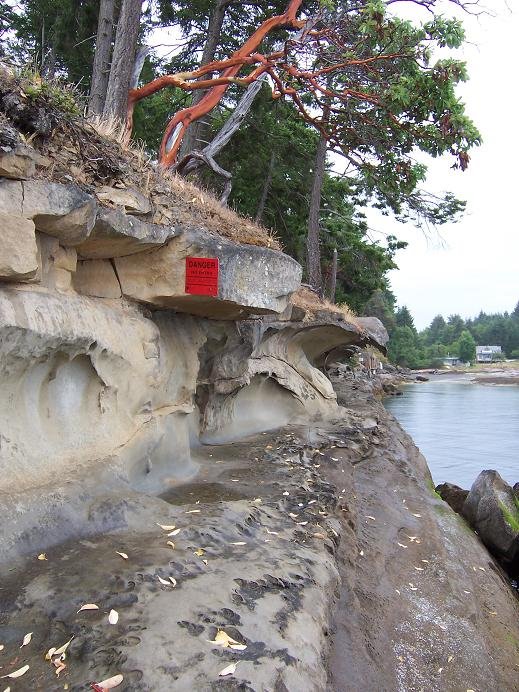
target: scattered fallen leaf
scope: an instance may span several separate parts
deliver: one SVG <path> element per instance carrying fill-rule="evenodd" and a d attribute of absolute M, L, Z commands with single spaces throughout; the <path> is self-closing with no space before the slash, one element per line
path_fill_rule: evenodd
<path fill-rule="evenodd" d="M 202 548 L 198 548 L 194 553 L 196 556 L 201 557 L 205 554 L 205 552 Z"/>
<path fill-rule="evenodd" d="M 289 513 L 289 516 L 294 519 L 298 517 L 298 514 L 293 513 Z"/>
<path fill-rule="evenodd" d="M 28 645 L 30 642 L 32 638 L 32 632 L 28 633 L 24 636 L 22 644 L 20 647 L 21 648 Z"/>
<path fill-rule="evenodd" d="M 308 502 L 308 506 L 309 506 L 317 502 L 317 500 L 313 499 L 315 500 L 312 500 Z"/>
<path fill-rule="evenodd" d="M 443 667 L 440 667 L 438 670 L 438 674 L 441 674 L 442 670 L 443 672 Z"/>
<path fill-rule="evenodd" d="M 267 527 L 266 529 L 267 533 L 270 535 L 279 535 L 278 532 L 274 531 L 270 531 Z"/>
<path fill-rule="evenodd" d="M 175 536 L 179 534 L 181 529 L 179 528 L 177 529 L 176 529 L 167 534 L 169 536 L 167 537 L 174 536 Z"/>
<path fill-rule="evenodd" d="M 166 545 L 170 546 L 173 549 L 175 549 L 175 545 L 174 542 L 170 541 L 167 541 Z"/>
<path fill-rule="evenodd" d="M 418 518 L 421 518 L 421 514 L 417 513 L 412 513 L 412 515 Z"/>
<path fill-rule="evenodd" d="M 80 607 L 80 609 L 76 612 L 78 613 L 83 611 L 92 610 L 98 610 L 99 606 L 95 604 L 91 603 L 87 603 Z"/>
<path fill-rule="evenodd" d="M 230 648 L 241 651 L 245 650 L 247 646 L 235 640 L 231 637 L 223 630 L 218 630 L 214 640 L 207 642 L 217 646 L 221 646 L 223 648 Z"/>
<path fill-rule="evenodd" d="M 376 518 L 370 515 L 366 515 L 366 518 L 371 520 L 376 521 Z"/>
<path fill-rule="evenodd" d="M 162 530 L 167 531 L 171 531 L 175 529 L 177 527 L 174 525 L 167 525 L 157 524 Z"/>
<path fill-rule="evenodd" d="M 424 571 L 424 569 L 425 568 L 421 567 L 414 566 L 414 569 L 418 571 Z"/>
<path fill-rule="evenodd" d="M 236 542 L 231 542 L 230 545 L 241 546 L 246 545 L 246 542 L 242 541 L 238 541 Z"/>
<path fill-rule="evenodd" d="M 159 576 L 157 576 L 158 580 L 162 585 L 169 586 L 171 585 L 169 581 Z"/>
<path fill-rule="evenodd" d="M 256 504 L 262 504 L 262 499 L 258 497 L 258 498 L 253 499 L 252 502 Z"/>
<path fill-rule="evenodd" d="M 484 568 L 480 566 L 479 568 L 478 566 L 478 569 L 484 572 L 486 571 L 485 568 Z"/>
<path fill-rule="evenodd" d="M 405 548 L 406 548 L 407 550 L 408 546 L 399 542 L 397 543 L 400 547 Z"/>
<path fill-rule="evenodd" d="M 123 674 L 119 674 L 114 676 L 96 684 L 100 689 L 105 690 L 112 689 L 118 686 L 122 683 L 123 679 Z"/>
<path fill-rule="evenodd" d="M 239 482 L 239 479 L 230 479 L 231 482 Z"/>
<path fill-rule="evenodd" d="M 177 583 L 177 581 L 174 577 L 170 576 L 169 579 L 173 587 L 176 587 Z"/>
<path fill-rule="evenodd" d="M 108 619 L 109 623 L 113 625 L 117 624 L 119 618 L 119 614 L 116 610 L 112 609 L 109 614 Z"/>
<path fill-rule="evenodd" d="M 313 536 L 313 537 L 321 539 L 326 539 L 326 535 L 322 533 L 318 532 L 312 534 Z"/>
<path fill-rule="evenodd" d="M 297 522 L 298 525 L 305 526 L 308 524 L 308 521 L 304 521 L 300 522 Z"/>
<path fill-rule="evenodd" d="M 336 461 L 335 462 L 339 461 L 339 459 L 334 457 L 330 457 L 332 461 Z"/>
<path fill-rule="evenodd" d="M 235 662 L 226 667 L 219 672 L 219 676 L 225 676 L 234 674 L 236 670 L 237 664 L 236 662 Z"/>
<path fill-rule="evenodd" d="M 199 513 L 202 511 L 199 509 L 192 509 L 194 510 L 189 510 L 184 513 L 188 514 L 195 513 Z"/>
<path fill-rule="evenodd" d="M 362 550 L 360 550 L 359 553 L 360 556 L 364 556 L 364 551 Z"/>
<path fill-rule="evenodd" d="M 450 663 L 454 658 L 454 656 L 450 655 L 448 658 L 448 663 Z"/>
<path fill-rule="evenodd" d="M 62 661 L 58 659 L 55 663 L 56 670 L 55 671 L 56 676 L 59 677 L 60 673 L 67 667 L 65 663 Z"/>
<path fill-rule="evenodd" d="M 67 642 L 60 647 L 56 649 L 50 649 L 46 657 L 46 659 L 48 655 L 49 659 L 53 656 L 58 655 L 60 655 L 66 652 L 66 651 L 73 639 L 73 637 L 67 641 Z M 49 652 L 53 652 L 52 654 Z"/>
<path fill-rule="evenodd" d="M 208 560 L 204 559 L 202 559 L 202 561 L 207 567 L 208 563 Z"/>
<path fill-rule="evenodd" d="M 289 496 L 289 492 L 288 491 L 284 491 L 286 492 L 283 492 L 283 496 Z"/>
<path fill-rule="evenodd" d="M 2 651 L 4 649 L 4 645 L 2 644 L 0 644 L 0 651 Z"/>
<path fill-rule="evenodd" d="M 11 673 L 1 676 L 0 677 L 3 678 L 9 678 L 13 679 L 18 678 L 24 675 L 29 669 L 29 665 L 26 665 L 16 670 Z"/>
<path fill-rule="evenodd" d="M 430 560 L 425 559 L 420 560 L 424 563 L 427 563 L 428 565 L 429 561 Z"/>
<path fill-rule="evenodd" d="M 116 551 L 116 553 L 124 559 L 126 560 L 129 559 L 127 554 L 123 552 Z"/>
<path fill-rule="evenodd" d="M 46 554 L 44 553 L 42 553 L 37 556 L 38 561 L 39 560 L 42 561 L 46 561 L 47 559 Z"/>

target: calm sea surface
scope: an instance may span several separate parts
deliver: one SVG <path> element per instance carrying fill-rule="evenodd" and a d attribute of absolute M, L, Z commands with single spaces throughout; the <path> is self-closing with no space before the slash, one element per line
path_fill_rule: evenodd
<path fill-rule="evenodd" d="M 496 469 L 506 481 L 512 484 L 519 481 L 519 386 L 493 386 L 474 384 L 462 380 L 440 379 L 425 383 L 405 386 L 403 396 L 386 398 L 385 405 L 411 436 L 426 458 L 434 480 L 436 484 L 447 481 L 468 489 L 482 469 Z"/>

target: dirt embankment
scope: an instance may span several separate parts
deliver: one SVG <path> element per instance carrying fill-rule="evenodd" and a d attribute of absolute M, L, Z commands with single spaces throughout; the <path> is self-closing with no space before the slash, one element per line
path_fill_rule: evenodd
<path fill-rule="evenodd" d="M 24 676 L 10 681 L 12 690 L 87 690 L 90 683 L 122 673 L 121 689 L 130 690 L 431 690 L 517 690 L 519 643 L 519 603 L 497 567 L 473 533 L 433 492 L 428 469 L 417 449 L 361 382 L 343 381 L 336 383 L 340 401 L 348 406 L 337 421 L 320 426 L 290 428 L 234 444 L 199 448 L 199 474 L 188 483 L 174 486 L 161 497 L 100 495 L 90 511 L 116 520 L 122 528 L 48 548 L 16 565 L 2 565 L 0 638 L 4 646 L 0 671 L 4 676 L 29 664 Z M 44 653 L 71 640 L 59 678 Z M 214 644 L 220 629 L 238 642 L 238 650 Z M 118 613 L 118 623 L 109 624 L 109 611 Z M 31 642 L 20 649 L 24 636 L 31 631 Z M 99 608 L 77 612 L 86 603 Z M 231 664 L 233 673 L 218 675 Z"/>

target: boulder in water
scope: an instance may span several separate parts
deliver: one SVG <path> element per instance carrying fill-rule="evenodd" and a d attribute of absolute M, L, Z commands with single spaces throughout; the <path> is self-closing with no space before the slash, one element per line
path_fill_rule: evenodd
<path fill-rule="evenodd" d="M 457 485 L 446 482 L 437 486 L 435 490 L 450 507 L 458 514 L 462 514 L 463 506 L 468 495 L 469 491 L 463 489 Z"/>
<path fill-rule="evenodd" d="M 484 543 L 492 553 L 506 564 L 514 566 L 519 564 L 519 502 L 512 488 L 501 477 L 497 471 L 491 470 L 486 470 L 481 472 L 472 486 L 463 506 L 463 514 L 467 520 L 478 533 Z"/>

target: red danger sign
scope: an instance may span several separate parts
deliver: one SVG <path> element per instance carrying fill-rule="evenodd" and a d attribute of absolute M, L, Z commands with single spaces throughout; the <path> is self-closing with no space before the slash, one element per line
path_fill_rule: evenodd
<path fill-rule="evenodd" d="M 190 257 L 186 257 L 185 285 L 185 292 L 189 294 L 198 295 L 217 296 L 218 292 L 219 258 Z"/>

